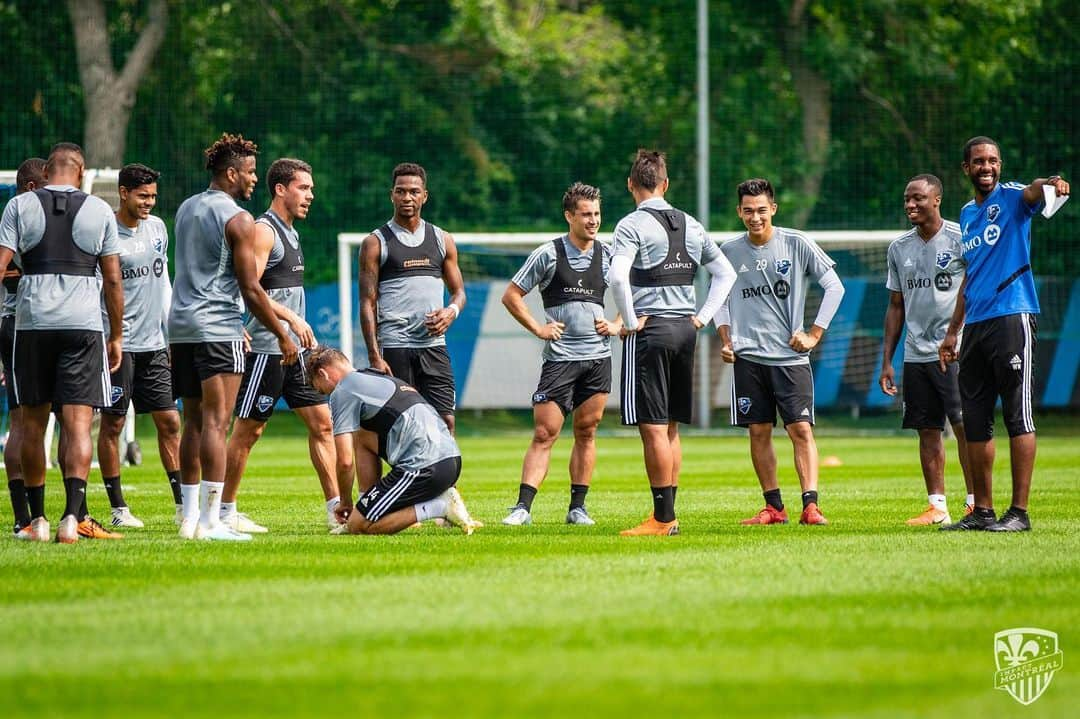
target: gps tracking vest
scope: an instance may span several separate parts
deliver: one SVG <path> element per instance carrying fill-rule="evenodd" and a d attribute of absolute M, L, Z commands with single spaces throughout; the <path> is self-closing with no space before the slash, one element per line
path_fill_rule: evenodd
<path fill-rule="evenodd" d="M 34 248 L 22 254 L 23 273 L 29 275 L 56 274 L 72 276 L 95 276 L 98 264 L 98 256 L 82 251 L 75 243 L 73 237 L 73 226 L 75 218 L 87 198 L 87 194 L 80 191 L 62 192 L 45 189 L 38 189 L 33 191 L 41 202 L 45 217 L 45 228 L 42 238 Z"/>
<path fill-rule="evenodd" d="M 657 219 L 668 235 L 669 251 L 663 261 L 655 266 L 647 269 L 631 268 L 630 279 L 631 285 L 637 287 L 685 286 L 693 284 L 698 265 L 689 255 L 685 247 L 686 225 L 684 213 L 674 209 L 657 210 L 652 208 L 639 208 Z"/>
<path fill-rule="evenodd" d="M 392 279 L 422 276 L 442 277 L 443 256 L 439 252 L 434 225 L 425 221 L 425 236 L 421 244 L 415 247 L 409 247 L 400 242 L 388 223 L 379 229 L 387 249 L 387 257 L 379 272 L 380 282 Z"/>
<path fill-rule="evenodd" d="M 412 406 L 423 403 L 424 400 L 416 389 L 397 378 L 370 369 L 360 370 L 360 372 L 383 378 L 395 384 L 395 391 L 372 417 L 365 419 L 361 419 L 359 423 L 361 427 L 376 434 L 378 438 L 378 454 L 383 460 L 387 460 L 387 443 L 390 431 L 399 417 Z"/>
<path fill-rule="evenodd" d="M 552 241 L 556 252 L 556 265 L 554 274 L 550 282 L 541 292 L 544 307 L 549 308 L 573 302 L 590 302 L 603 305 L 604 284 L 602 262 L 603 250 L 594 243 L 591 263 L 587 269 L 579 272 L 570 267 L 562 237 Z"/>
<path fill-rule="evenodd" d="M 265 220 L 275 231 L 284 249 L 284 254 L 281 261 L 272 267 L 265 270 L 260 280 L 260 284 L 265 290 L 295 287 L 302 287 L 304 283 L 304 261 L 302 249 L 299 243 L 294 248 L 279 219 L 272 213 L 267 212 L 260 215 L 259 220 Z"/>

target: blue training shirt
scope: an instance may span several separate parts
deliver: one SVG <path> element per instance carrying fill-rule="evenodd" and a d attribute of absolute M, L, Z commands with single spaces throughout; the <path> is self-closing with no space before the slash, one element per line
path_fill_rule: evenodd
<path fill-rule="evenodd" d="M 961 209 L 959 223 L 962 230 L 963 257 L 967 264 L 965 292 L 965 323 L 972 323 L 1003 316 L 1024 313 L 1036 314 L 1040 311 L 1030 259 L 1030 225 L 1032 216 L 1039 210 L 1042 201 L 1028 207 L 1022 195 L 1025 185 L 1015 182 L 998 184 L 981 205 L 971 200 Z"/>

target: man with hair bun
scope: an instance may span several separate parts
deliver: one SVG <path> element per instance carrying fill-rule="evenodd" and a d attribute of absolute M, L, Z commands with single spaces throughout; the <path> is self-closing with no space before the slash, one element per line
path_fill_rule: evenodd
<path fill-rule="evenodd" d="M 678 424 L 692 421 L 694 358 L 698 330 L 707 324 L 723 303 L 735 279 L 735 271 L 696 219 L 670 205 L 665 198 L 669 183 L 665 157 L 661 152 L 639 149 L 631 168 L 627 184 L 637 208 L 619 222 L 614 231 L 610 284 L 624 325 L 621 411 L 623 424 L 639 426 L 654 512 L 640 525 L 620 532 L 623 536 L 676 535 L 680 531 L 675 505 L 682 455 Z M 699 265 L 704 265 L 711 277 L 707 300 L 696 310 L 694 280 Z"/>
<path fill-rule="evenodd" d="M 244 369 L 244 325 L 241 298 L 246 307 L 277 339 L 283 365 L 297 362 L 298 347 L 281 324 L 269 297 L 260 285 L 255 249 L 256 244 L 255 221 L 237 202 L 250 199 L 257 180 L 256 167 L 257 145 L 241 136 L 225 133 L 204 152 L 211 177 L 210 188 L 183 201 L 176 214 L 176 273 L 169 325 L 175 396 L 183 399 L 184 423 L 181 439 L 182 513 L 180 536 L 187 539 L 250 541 L 250 534 L 238 532 L 219 520 L 226 467 L 226 436 Z"/>
<path fill-rule="evenodd" d="M 611 387 L 611 361 L 610 336 L 617 335 L 622 323 L 605 320 L 602 310 L 610 262 L 610 249 L 596 240 L 601 221 L 599 189 L 579 182 L 569 187 L 563 198 L 564 218 L 570 227 L 568 233 L 535 249 L 506 288 L 502 301 L 507 310 L 527 330 L 545 342 L 540 380 L 533 396 L 534 435 L 523 461 L 518 500 L 502 524 L 518 526 L 532 523 L 531 504 L 548 471 L 551 450 L 567 415 L 573 416 L 574 444 L 570 460 L 570 502 L 565 523 L 586 526 L 595 524 L 584 506 L 596 458 L 595 436 Z M 534 288 L 539 288 L 547 321 L 542 324 L 531 315 L 523 298 Z"/>
<path fill-rule="evenodd" d="M 180 506 L 180 419 L 173 395 L 171 363 L 164 331 L 171 292 L 167 263 L 168 235 L 164 221 L 150 214 L 157 202 L 157 183 L 160 173 L 143 164 L 128 164 L 120 170 L 118 181 L 120 202 L 116 217 L 121 250 L 120 258 L 125 300 L 123 328 L 123 358 L 120 368 L 111 376 L 112 392 L 109 404 L 102 409 L 98 443 L 98 459 L 112 514 L 111 524 L 116 527 L 141 528 L 144 523 L 133 515 L 125 500 L 122 489 L 119 438 L 125 424 L 128 408 L 133 402 L 136 414 L 151 414 L 157 434 L 160 458 L 172 490 L 175 505 Z"/>

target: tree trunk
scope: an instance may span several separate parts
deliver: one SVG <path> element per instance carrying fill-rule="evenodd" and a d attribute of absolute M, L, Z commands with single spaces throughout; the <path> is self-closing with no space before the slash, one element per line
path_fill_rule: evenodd
<path fill-rule="evenodd" d="M 150 0 L 146 24 L 119 75 L 112 62 L 106 15 L 103 0 L 66 0 L 75 38 L 76 54 L 86 113 L 83 147 L 88 168 L 122 167 L 128 126 L 138 87 L 163 41 L 168 17 L 167 0 Z"/>
<path fill-rule="evenodd" d="M 802 111 L 802 139 L 805 163 L 805 171 L 800 179 L 799 188 L 804 203 L 792 216 L 792 225 L 804 228 L 820 196 L 820 191 L 828 160 L 828 151 L 831 135 L 831 120 L 830 87 L 826 79 L 810 66 L 805 55 L 806 37 L 809 23 L 806 14 L 807 0 L 794 0 L 789 11 L 783 34 L 783 56 L 791 74 L 793 83 Z"/>

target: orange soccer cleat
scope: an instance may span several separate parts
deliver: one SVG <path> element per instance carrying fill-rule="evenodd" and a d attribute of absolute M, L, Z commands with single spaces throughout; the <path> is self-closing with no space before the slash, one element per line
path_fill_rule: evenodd
<path fill-rule="evenodd" d="M 936 508 L 931 504 L 922 513 L 915 517 L 906 520 L 906 524 L 910 526 L 925 526 L 937 524 L 951 524 L 951 518 L 948 512 Z"/>
<path fill-rule="evenodd" d="M 124 535 L 106 530 L 96 519 L 88 516 L 82 521 L 78 523 L 77 532 L 80 537 L 91 539 L 122 539 Z"/>
<path fill-rule="evenodd" d="M 819 510 L 817 503 L 812 502 L 805 507 L 801 515 L 799 523 L 805 525 L 826 525 L 829 523 Z"/>
<path fill-rule="evenodd" d="M 759 525 L 782 524 L 787 524 L 789 520 L 786 510 L 778 510 L 768 504 L 754 516 L 740 521 L 742 525 Z"/>
<path fill-rule="evenodd" d="M 673 536 L 679 534 L 679 524 L 677 519 L 670 522 L 658 522 L 652 514 L 638 526 L 619 532 L 623 536 Z"/>

